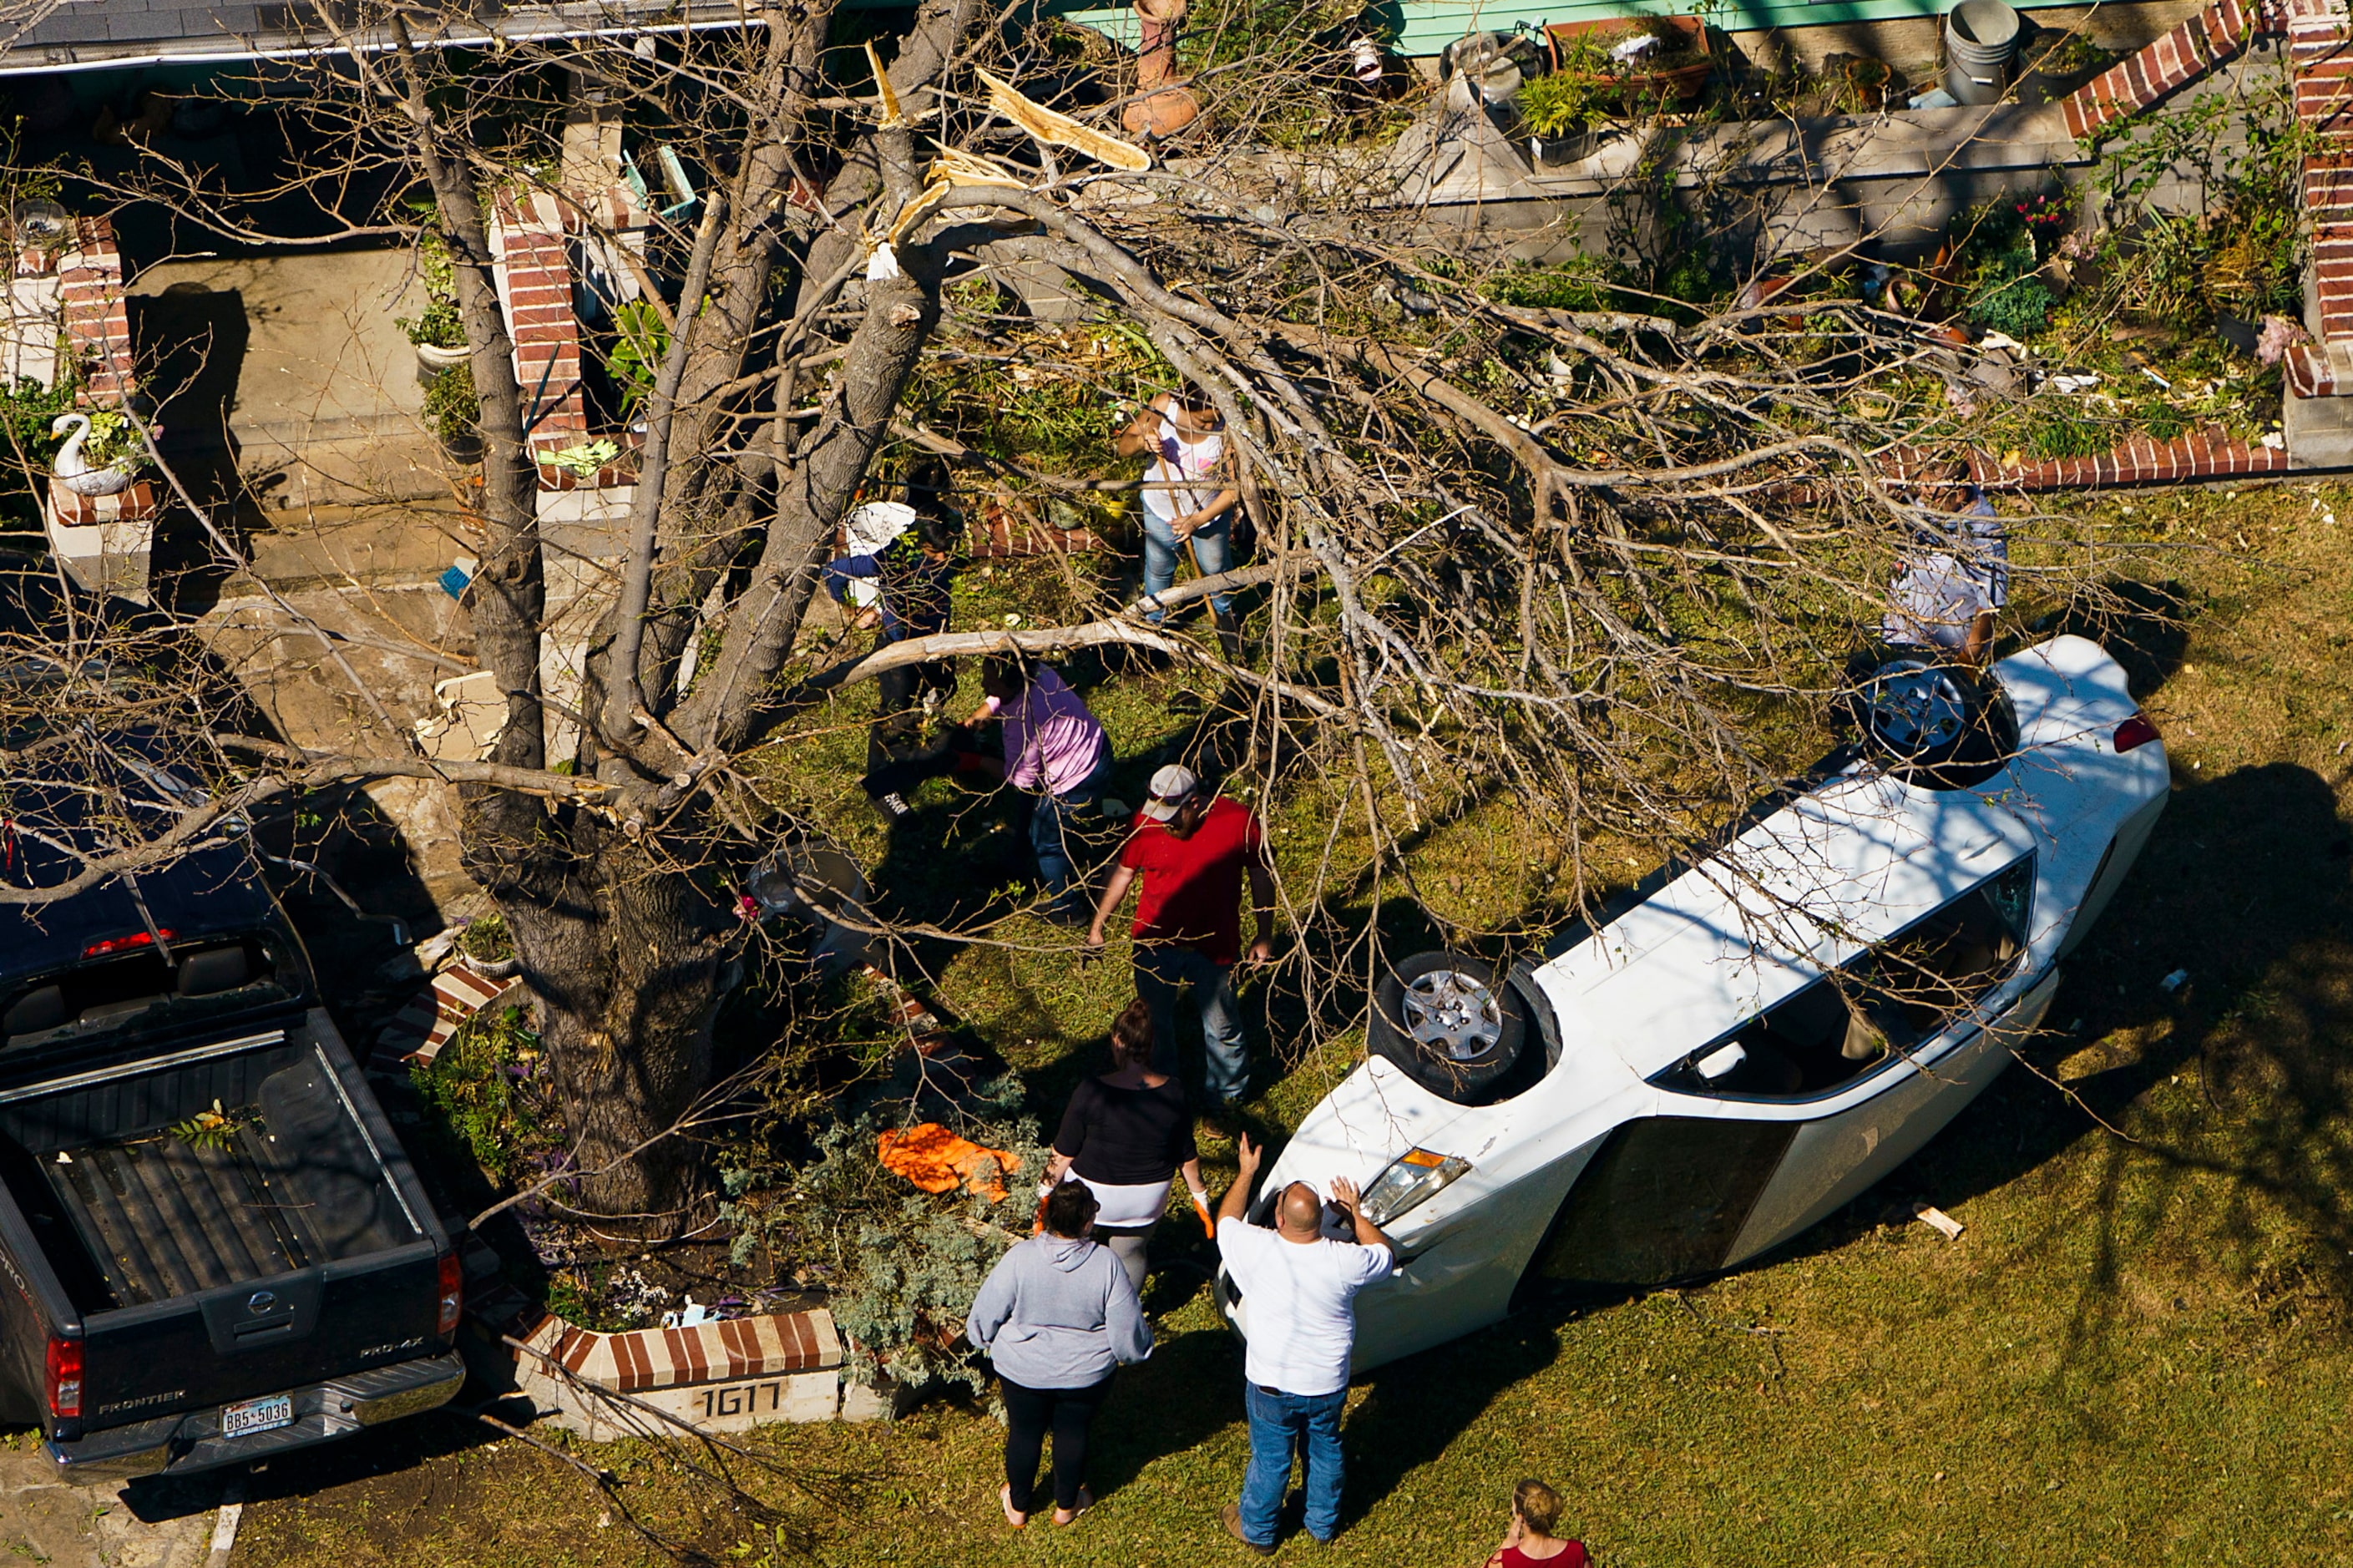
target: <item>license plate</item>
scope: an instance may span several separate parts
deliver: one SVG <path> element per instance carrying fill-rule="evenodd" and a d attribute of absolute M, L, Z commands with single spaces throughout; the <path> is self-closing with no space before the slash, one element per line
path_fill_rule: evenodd
<path fill-rule="evenodd" d="M 292 1424 L 294 1417 L 290 1395 L 282 1394 L 227 1405 L 222 1410 L 222 1436 L 231 1438 L 272 1430 Z"/>

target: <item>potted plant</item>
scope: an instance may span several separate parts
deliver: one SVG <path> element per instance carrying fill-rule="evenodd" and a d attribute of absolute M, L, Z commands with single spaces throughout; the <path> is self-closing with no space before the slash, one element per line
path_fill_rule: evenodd
<path fill-rule="evenodd" d="M 1622 109 L 1647 103 L 1689 103 L 1698 97 L 1714 68 L 1705 24 L 1698 16 L 1667 16 L 1630 21 L 1614 19 L 1548 24 L 1544 30 L 1556 74 L 1576 69 L 1592 75 L 1613 90 L 1615 105 Z"/>
<path fill-rule="evenodd" d="M 464 363 L 470 352 L 454 290 L 454 268 L 445 246 L 438 236 L 427 232 L 419 241 L 417 250 L 419 277 L 426 289 L 427 304 L 420 315 L 395 319 L 415 347 L 421 378 L 428 383 Z"/>
<path fill-rule="evenodd" d="M 574 443 L 567 447 L 543 455 L 538 458 L 543 470 L 554 469 L 555 488 L 567 489 L 598 485 L 606 468 L 619 457 L 619 445 L 611 439 L 600 437 Z"/>
<path fill-rule="evenodd" d="M 480 404 L 469 364 L 461 361 L 427 381 L 422 413 L 448 456 L 456 462 L 468 463 L 480 459 L 481 444 L 479 429 Z"/>
<path fill-rule="evenodd" d="M 1531 160 L 1540 164 L 1578 162 L 1597 150 L 1617 101 L 1617 92 L 1588 69 L 1571 68 L 1554 71 L 1523 84 L 1514 100 L 1522 129 L 1529 135 Z"/>
<path fill-rule="evenodd" d="M 514 943 L 501 914 L 495 912 L 466 922 L 459 935 L 457 944 L 466 966 L 488 979 L 507 979 L 516 973 L 520 965 Z"/>
<path fill-rule="evenodd" d="M 120 410 L 101 410 L 91 413 L 71 412 L 58 416 L 51 425 L 51 434 L 66 437 L 50 465 L 57 482 L 69 491 L 82 496 L 116 495 L 130 487 L 152 456 L 145 438 Z"/>

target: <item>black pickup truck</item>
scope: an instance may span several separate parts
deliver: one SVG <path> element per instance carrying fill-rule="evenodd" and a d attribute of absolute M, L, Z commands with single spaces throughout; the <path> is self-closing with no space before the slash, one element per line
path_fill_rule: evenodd
<path fill-rule="evenodd" d="M 66 1475 L 112 1479 L 265 1458 L 443 1404 L 464 1380 L 453 1342 L 461 1306 L 459 1259 L 359 1069 L 317 998 L 302 948 L 239 842 L 55 902 L 0 911 L 0 1424 L 38 1424 L 49 1454 Z M 19 887 L 44 884 L 41 845 L 0 821 L 0 875 Z"/>

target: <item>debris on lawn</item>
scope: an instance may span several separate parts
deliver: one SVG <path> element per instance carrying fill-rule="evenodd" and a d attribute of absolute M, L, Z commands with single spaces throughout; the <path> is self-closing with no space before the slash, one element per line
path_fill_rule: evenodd
<path fill-rule="evenodd" d="M 1914 1216 L 1940 1232 L 1948 1240 L 1958 1240 L 1967 1226 L 1936 1208 L 1925 1203 L 1915 1203 L 1912 1210 Z"/>

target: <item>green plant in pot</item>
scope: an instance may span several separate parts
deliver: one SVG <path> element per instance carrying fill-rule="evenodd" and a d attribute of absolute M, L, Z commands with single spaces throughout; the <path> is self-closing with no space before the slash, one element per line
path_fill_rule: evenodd
<path fill-rule="evenodd" d="M 422 413 L 447 452 L 462 460 L 470 460 L 480 453 L 479 427 L 480 406 L 469 363 L 462 361 L 431 380 L 426 389 Z"/>
<path fill-rule="evenodd" d="M 396 322 L 416 347 L 421 372 L 429 377 L 443 375 L 463 361 L 470 350 L 456 296 L 454 267 L 448 251 L 438 236 L 428 232 L 418 241 L 417 257 L 419 276 L 426 291 L 426 308 L 416 317 L 396 317 Z"/>
<path fill-rule="evenodd" d="M 49 427 L 53 435 L 65 437 L 51 461 L 51 470 L 59 484 L 73 493 L 88 496 L 117 494 L 129 486 L 153 456 L 145 437 L 124 413 L 118 410 L 98 410 L 87 414 L 72 410 L 57 416 Z"/>

